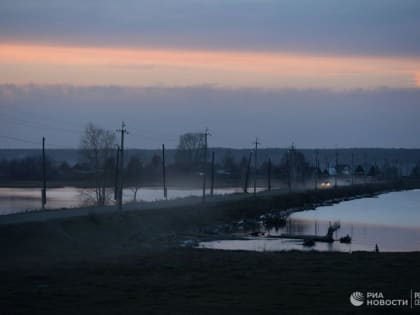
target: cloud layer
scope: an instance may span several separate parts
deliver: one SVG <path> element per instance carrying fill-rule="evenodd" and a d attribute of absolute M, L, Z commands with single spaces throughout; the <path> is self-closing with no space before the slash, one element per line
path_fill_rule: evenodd
<path fill-rule="evenodd" d="M 420 72 L 420 58 L 402 58 L 323 56 L 299 54 L 220 51 L 175 50 L 69 47 L 57 46 L 0 44 L 0 83 L 17 83 L 24 84 L 30 82 L 45 84 L 108 85 L 151 86 L 184 86 L 210 84 L 220 86 L 274 88 L 284 87 L 346 89 L 357 88 L 374 88 L 380 86 L 386 86 L 396 88 L 417 86 L 416 77 Z"/>
<path fill-rule="evenodd" d="M 285 146 L 293 142 L 302 147 L 366 146 L 389 147 L 418 147 L 420 107 L 420 0 L 318 0 L 230 0 L 126 0 L 122 1 L 106 0 L 40 0 L 36 1 L 0 1 L 0 85 L 0 136 L 2 147 L 34 147 L 42 136 L 46 136 L 50 144 L 77 147 L 81 131 L 88 120 L 114 130 L 125 119 L 131 132 L 127 140 L 130 147 L 157 147 L 162 143 L 175 147 L 179 133 L 208 127 L 212 130 L 211 144 L 221 146 L 248 147 L 255 136 L 259 136 L 264 146 Z"/>
<path fill-rule="evenodd" d="M 180 0 L 176 1 L 138 0 L 115 1 L 111 0 L 75 0 L 71 1 L 57 0 L 39 0 L 37 1 L 0 1 L 0 40 L 4 42 L 17 41 L 29 41 L 71 45 L 181 48 L 264 51 L 299 52 L 320 54 L 416 56 L 420 56 L 420 2 L 416 0 L 354 0 L 350 1 L 328 0 L 313 1 L 309 0 L 261 0 Z"/>
<path fill-rule="evenodd" d="M 58 86 L 29 86 L 1 85 L 0 90 L 0 134 L 18 138 L 25 141 L 1 138 L 1 147 L 34 147 L 44 135 L 53 145 L 72 147 L 77 147 L 82 127 L 90 121 L 115 131 L 124 119 L 131 133 L 127 138 L 128 147 L 158 148 L 162 142 L 169 147 L 176 147 L 179 134 L 189 131 L 199 131 L 208 126 L 213 134 L 210 140 L 211 146 L 249 147 L 257 135 L 265 147 L 285 147 L 293 142 L 300 147 L 388 147 L 419 147 L 418 137 L 420 130 L 418 119 L 420 115 L 420 89 L 386 89 L 342 91 L 281 89 L 277 90 L 245 89 L 224 89 L 209 87 L 160 88 L 88 87 Z"/>

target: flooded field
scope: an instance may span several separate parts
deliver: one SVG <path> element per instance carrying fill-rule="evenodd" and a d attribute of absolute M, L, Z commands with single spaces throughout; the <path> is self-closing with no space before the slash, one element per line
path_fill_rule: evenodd
<path fill-rule="evenodd" d="M 265 228 L 262 224 L 255 230 L 264 233 L 266 237 L 250 237 L 244 240 L 226 240 L 200 243 L 200 247 L 233 250 L 272 251 L 297 249 L 302 250 L 337 251 L 349 252 L 356 251 L 373 251 L 377 244 L 380 251 L 392 252 L 405 251 L 420 251 L 420 190 L 405 191 L 386 193 L 374 198 L 355 199 L 330 206 L 319 207 L 315 210 L 302 211 L 291 214 L 283 226 L 276 228 Z M 332 243 L 316 242 L 314 246 L 303 246 L 303 240 L 283 238 L 271 238 L 282 234 L 299 235 L 326 235 L 329 225 L 339 221 L 341 228 L 334 232 L 334 240 L 347 235 L 352 236 L 352 243 L 346 244 L 336 241 Z"/>
<path fill-rule="evenodd" d="M 41 190 L 38 188 L 0 188 L 0 215 L 36 210 L 41 208 Z M 71 187 L 66 187 L 62 188 L 47 189 L 47 200 L 46 209 L 72 208 L 83 206 L 93 202 L 94 191 L 91 189 L 86 189 Z M 154 201 L 164 199 L 162 189 L 156 188 L 149 188 L 140 188 L 137 193 L 137 201 Z M 168 199 L 173 199 L 191 196 L 202 196 L 202 189 L 168 189 Z M 238 187 L 225 188 L 215 189 L 214 193 L 219 195 L 224 194 L 228 194 L 242 192 L 242 188 Z M 124 202 L 129 202 L 133 201 L 134 193 L 133 189 L 127 188 L 123 194 Z M 110 189 L 111 198 L 112 200 L 113 193 Z"/>

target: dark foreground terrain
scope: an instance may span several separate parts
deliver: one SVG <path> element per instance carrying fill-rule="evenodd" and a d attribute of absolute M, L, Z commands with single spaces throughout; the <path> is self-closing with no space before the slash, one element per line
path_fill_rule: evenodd
<path fill-rule="evenodd" d="M 326 192 L 308 192 L 290 195 L 266 197 L 219 204 L 102 214 L 94 213 L 87 216 L 17 224 L 0 225 L 0 247 L 2 255 L 0 263 L 0 314 L 293 314 L 357 314 L 361 313 L 394 314 L 416 313 L 414 308 L 368 308 L 364 305 L 358 308 L 350 305 L 349 296 L 354 291 L 380 291 L 387 297 L 407 298 L 411 290 L 420 291 L 420 253 L 338 253 L 292 252 L 263 253 L 232 251 L 217 251 L 179 247 L 183 240 L 225 237 L 206 234 L 206 227 L 244 217 L 253 217 L 273 207 L 281 209 L 321 200 L 346 196 L 368 190 L 372 192 L 387 188 L 370 186 Z"/>
<path fill-rule="evenodd" d="M 356 314 L 360 313 L 395 314 L 411 313 L 410 309 L 352 307 L 348 299 L 352 291 L 380 291 L 389 296 L 407 296 L 410 289 L 420 289 L 420 254 L 328 253 L 306 253 L 298 252 L 274 253 L 231 252 L 187 249 L 171 249 L 132 257 L 125 257 L 98 262 L 61 263 L 42 267 L 34 266 L 21 269 L 1 270 L 1 314 Z"/>

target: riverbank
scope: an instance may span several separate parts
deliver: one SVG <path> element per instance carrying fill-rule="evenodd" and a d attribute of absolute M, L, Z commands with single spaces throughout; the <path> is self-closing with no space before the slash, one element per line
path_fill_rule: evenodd
<path fill-rule="evenodd" d="M 342 187 L 336 189 L 299 192 L 288 194 L 277 192 L 232 196 L 210 199 L 204 204 L 197 197 L 187 204 L 181 199 L 177 205 L 169 201 L 166 205 L 151 203 L 150 208 L 134 206 L 122 212 L 86 209 L 83 215 L 67 217 L 49 217 L 44 220 L 17 222 L 0 226 L 0 247 L 3 255 L 0 261 L 1 295 L 0 313 L 44 313 L 143 313 L 208 314 L 263 313 L 310 314 L 323 313 L 348 314 L 356 310 L 348 302 L 348 295 L 355 290 L 378 290 L 398 294 L 417 287 L 420 278 L 419 253 L 390 254 L 386 253 L 310 253 L 294 252 L 262 253 L 181 248 L 180 244 L 186 240 L 225 236 L 207 234 L 208 228 L 245 218 L 254 218 L 270 209 L 281 210 L 306 207 L 328 200 L 336 202 L 357 196 L 370 195 L 393 190 L 416 188 L 418 183 L 401 182 L 364 186 Z M 61 212 L 46 211 L 38 214 Z M 23 214 L 22 218 L 36 214 Z M 64 210 L 64 214 L 74 210 Z"/>

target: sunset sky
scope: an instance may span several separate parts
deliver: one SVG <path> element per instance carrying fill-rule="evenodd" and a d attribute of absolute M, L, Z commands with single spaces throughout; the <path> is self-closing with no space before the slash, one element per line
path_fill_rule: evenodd
<path fill-rule="evenodd" d="M 2 148 L 31 147 L 45 134 L 54 143 L 77 148 L 81 128 L 89 121 L 114 130 L 122 120 L 126 120 L 129 127 L 140 129 L 137 136 L 127 141 L 131 147 L 158 147 L 161 142 L 169 142 L 174 148 L 178 134 L 208 127 L 213 130 L 213 145 L 247 147 L 255 136 L 259 136 L 265 146 L 286 146 L 292 142 L 305 147 L 361 146 L 420 147 L 417 136 L 420 130 L 415 118 L 420 118 L 420 2 L 415 0 L 356 0 L 352 1 L 324 0 L 317 1 L 303 0 L 194 0 L 160 1 L 155 0 L 29 1 L 0 1 L 0 131 Z M 238 130 L 230 130 L 233 122 Z M 355 125 L 360 119 L 362 126 Z"/>

